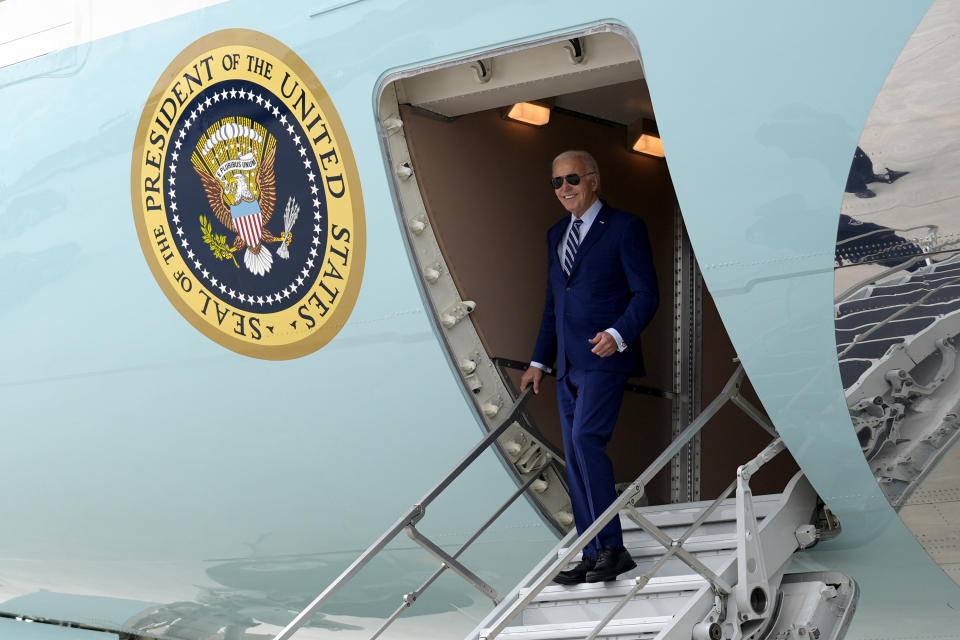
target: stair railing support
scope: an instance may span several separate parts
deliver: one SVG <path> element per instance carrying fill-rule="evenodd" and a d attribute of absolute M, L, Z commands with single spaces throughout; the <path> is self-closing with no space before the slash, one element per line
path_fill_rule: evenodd
<path fill-rule="evenodd" d="M 775 603 L 772 592 L 769 573 L 766 568 L 756 520 L 752 491 L 749 486 L 750 479 L 764 465 L 785 449 L 782 439 L 777 437 L 754 458 L 738 468 L 736 482 L 737 550 L 737 581 L 731 594 L 720 594 L 714 607 L 704 620 L 693 627 L 693 640 L 721 640 L 724 629 L 734 631 L 726 640 L 739 640 L 758 631 L 769 619 Z"/>
<path fill-rule="evenodd" d="M 766 568 L 754 509 L 753 496 L 749 483 L 752 476 L 760 467 L 784 449 L 784 444 L 779 437 L 755 458 L 737 470 L 737 566 L 738 580 L 734 591 L 737 603 L 740 623 L 768 618 L 773 601 L 770 593 L 769 576 Z"/>
<path fill-rule="evenodd" d="M 381 625 L 371 637 L 370 640 L 377 640 L 405 610 L 411 607 L 416 601 L 439 577 L 447 568 L 447 564 L 442 564 L 426 581 L 413 591 L 403 595 L 401 604 Z M 540 473 L 534 472 L 518 490 L 512 494 L 498 510 L 451 556 L 456 559 L 466 551 L 472 543 L 482 535 L 518 498 L 524 494 L 538 477 Z"/>
<path fill-rule="evenodd" d="M 499 427 L 491 431 L 432 489 L 390 528 L 386 531 L 285 627 L 275 636 L 273 640 L 288 640 L 309 620 L 311 616 L 391 542 L 399 533 L 416 524 L 424 517 L 427 507 L 503 434 L 513 422 L 531 393 L 532 388 L 528 388 L 518 396 Z M 456 563 L 457 567 L 449 566 L 459 573 L 460 563 Z M 494 590 L 492 597 L 500 598 Z"/>
<path fill-rule="evenodd" d="M 501 599 L 497 592 L 478 576 L 449 554 L 444 551 L 431 540 L 416 529 L 415 525 L 411 524 L 406 527 L 406 532 L 411 539 L 440 561 L 444 567 L 445 566 L 461 577 L 488 597 L 497 605 Z"/>

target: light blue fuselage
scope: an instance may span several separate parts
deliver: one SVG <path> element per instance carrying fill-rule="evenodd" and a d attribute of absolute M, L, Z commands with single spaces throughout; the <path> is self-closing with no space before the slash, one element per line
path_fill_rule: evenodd
<path fill-rule="evenodd" d="M 960 591 L 918 544 L 885 499 L 863 458 L 845 403 L 837 367 L 833 322 L 834 248 L 844 181 L 867 114 L 887 73 L 929 2 L 708 3 L 583 1 L 466 3 L 390 0 L 341 3 L 313 0 L 268 7 L 250 0 L 236 0 L 0 70 L 0 342 L 4 498 L 0 499 L 0 610 L 117 629 L 155 604 L 224 601 L 242 609 L 243 598 L 266 593 L 281 611 L 288 595 L 320 590 L 480 437 L 477 418 L 427 316 L 397 220 L 377 130 L 375 106 L 381 79 L 390 73 L 600 24 L 617 24 L 630 32 L 639 46 L 676 193 L 705 280 L 752 383 L 792 454 L 843 525 L 843 535 L 803 555 L 802 567 L 844 571 L 858 581 L 862 598 L 849 638 L 934 638 L 956 633 Z M 228 28 L 257 29 L 285 43 L 308 64 L 331 97 L 345 128 L 359 170 L 366 216 L 367 249 L 362 289 L 350 319 L 332 342 L 306 358 L 278 362 L 245 357 L 222 348 L 188 324 L 163 295 L 144 260 L 131 214 L 130 162 L 140 112 L 161 72 L 186 46 L 207 33 Z M 468 554 L 491 583 L 508 590 L 556 541 L 531 505 L 520 503 Z M 423 527 L 436 539 L 472 531 L 515 487 L 491 454 L 434 508 Z M 369 602 L 395 599 L 394 572 L 382 571 L 334 608 L 344 615 L 363 617 Z M 479 601 L 452 577 L 428 612 L 450 611 Z M 400 548 L 392 556 L 401 574 L 423 556 Z M 459 630 L 468 632 L 477 618 L 464 617 Z"/>

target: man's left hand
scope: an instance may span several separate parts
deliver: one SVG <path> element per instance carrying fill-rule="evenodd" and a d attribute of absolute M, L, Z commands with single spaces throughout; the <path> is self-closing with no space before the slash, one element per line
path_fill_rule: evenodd
<path fill-rule="evenodd" d="M 602 358 L 610 356 L 617 352 L 617 344 L 612 335 L 604 331 L 597 333 L 595 337 L 587 341 L 595 346 L 590 350 L 595 354 Z"/>

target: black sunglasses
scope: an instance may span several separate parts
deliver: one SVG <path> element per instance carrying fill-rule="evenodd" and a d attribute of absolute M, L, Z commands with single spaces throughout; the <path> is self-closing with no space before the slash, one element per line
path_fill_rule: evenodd
<path fill-rule="evenodd" d="M 575 186 L 579 184 L 582 177 L 596 172 L 591 171 L 586 173 L 582 176 L 578 174 L 568 174 L 564 176 L 556 177 L 551 178 L 551 183 L 554 189 L 560 189 L 565 179 L 570 186 Z"/>

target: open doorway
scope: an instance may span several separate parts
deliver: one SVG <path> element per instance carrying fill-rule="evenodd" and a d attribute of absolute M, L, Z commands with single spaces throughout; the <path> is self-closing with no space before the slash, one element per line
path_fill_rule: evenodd
<path fill-rule="evenodd" d="M 641 340 L 648 374 L 626 395 L 609 452 L 618 482 L 632 482 L 721 389 L 736 369 L 735 353 L 708 291 L 703 287 L 684 228 L 666 159 L 632 151 L 636 129 L 657 121 L 642 64 L 630 35 L 612 24 L 528 45 L 492 52 L 482 57 L 397 74 L 385 81 L 379 110 L 398 207 L 421 284 L 455 368 L 459 370 L 485 424 L 495 426 L 498 407 L 508 404 L 521 374 L 509 361 L 529 363 L 543 310 L 546 281 L 546 230 L 566 214 L 549 185 L 551 161 L 562 150 L 583 149 L 594 155 L 600 167 L 602 200 L 644 218 L 651 242 L 662 302 Z M 738 467 L 766 446 L 770 436 L 738 409 L 727 404 L 693 442 L 646 488 L 650 504 L 707 499 L 718 495 L 732 480 Z M 563 455 L 554 383 L 527 403 L 527 415 L 547 451 Z M 787 454 L 768 466 L 752 482 L 756 493 L 779 493 L 797 468 Z M 540 503 L 550 518 L 564 526 L 562 472 L 545 468 Z M 548 110 L 549 121 L 536 127 L 504 117 L 513 104 L 533 100 Z M 517 464 L 515 440 L 501 441 L 507 460 Z M 757 407 L 761 406 L 746 381 L 746 397 Z"/>

